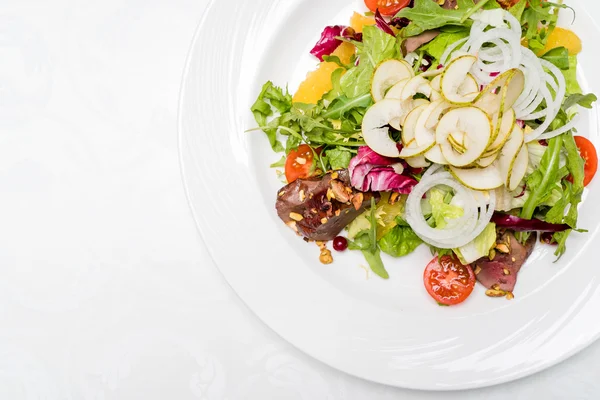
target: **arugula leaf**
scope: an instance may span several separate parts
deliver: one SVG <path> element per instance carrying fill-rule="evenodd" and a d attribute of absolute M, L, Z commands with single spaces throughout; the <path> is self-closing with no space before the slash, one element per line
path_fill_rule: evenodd
<path fill-rule="evenodd" d="M 522 209 L 520 217 L 524 219 L 532 219 L 536 209 L 539 205 L 543 204 L 552 193 L 552 186 L 558 180 L 557 178 L 560 167 L 560 156 L 563 145 L 563 134 L 549 140 L 548 147 L 542 159 L 539 167 L 527 180 L 528 189 L 530 190 L 530 195 Z"/>
<path fill-rule="evenodd" d="M 585 108 L 590 109 L 593 107 L 593 103 L 598 100 L 596 94 L 588 94 L 584 95 L 580 93 L 569 95 L 564 102 L 563 107 L 564 110 L 568 110 L 575 105 L 579 105 Z"/>
<path fill-rule="evenodd" d="M 566 88 L 566 92 L 569 96 L 569 94 L 574 94 L 581 93 L 582 90 L 578 82 L 576 73 L 577 69 L 578 62 L 577 60 L 577 56 L 569 56 L 569 69 L 562 71 L 565 78 L 567 87 Z"/>
<path fill-rule="evenodd" d="M 555 9 L 564 7 L 556 3 L 544 2 L 539 3 L 528 1 L 529 6 L 523 11 L 521 23 L 525 31 L 525 37 L 528 47 L 536 53 L 544 49 L 550 34 L 556 25 L 558 18 L 558 14 Z"/>
<path fill-rule="evenodd" d="M 466 29 L 461 29 L 454 32 L 443 32 L 430 42 L 421 47 L 419 50 L 427 53 L 436 60 L 440 60 L 447 47 L 460 40 L 469 36 L 469 31 Z"/>
<path fill-rule="evenodd" d="M 285 166 L 286 160 L 286 156 L 282 156 L 280 160 L 270 165 L 270 168 L 281 168 Z"/>
<path fill-rule="evenodd" d="M 440 28 L 449 25 L 470 26 L 471 22 L 469 19 L 475 12 L 487 4 L 490 0 L 481 0 L 476 4 L 471 0 L 459 0 L 456 9 L 446 9 L 439 6 L 436 1 L 428 0 L 415 0 L 413 8 L 408 7 L 401 10 L 396 16 L 396 18 L 408 18 L 411 22 L 402 32 L 402 37 L 410 37 L 418 35 L 426 31 Z"/>
<path fill-rule="evenodd" d="M 509 10 L 510 13 L 514 16 L 520 21 L 526 8 L 527 4 L 527 0 L 519 0 L 519 2 L 512 6 Z"/>
<path fill-rule="evenodd" d="M 396 38 L 384 32 L 375 26 L 365 26 L 363 30 L 363 43 L 357 43 L 357 55 L 360 60 L 360 64 L 348 70 L 346 74 L 341 78 L 340 83 L 344 94 L 351 99 L 370 93 L 371 79 L 376 66 L 384 60 L 398 58 L 400 49 Z"/>
<path fill-rule="evenodd" d="M 557 249 L 555 253 L 554 253 L 557 258 L 556 262 L 557 261 L 563 256 L 566 251 L 566 242 L 568 238 L 572 232 L 572 230 L 567 230 L 562 232 L 558 232 L 553 235 L 553 240 L 558 244 Z"/>
<path fill-rule="evenodd" d="M 365 251 L 363 250 L 362 252 L 364 256 L 372 271 L 379 276 L 384 279 L 389 279 L 389 274 L 386 269 L 381 258 L 380 250 L 377 248 L 375 252 Z"/>
<path fill-rule="evenodd" d="M 379 241 L 379 245 L 382 251 L 394 257 L 403 257 L 415 251 L 423 242 L 409 226 L 396 226 Z"/>
<path fill-rule="evenodd" d="M 545 53 L 542 58 L 550 62 L 562 70 L 567 70 L 570 68 L 569 59 L 569 54 L 568 50 L 564 47 L 557 47 Z"/>

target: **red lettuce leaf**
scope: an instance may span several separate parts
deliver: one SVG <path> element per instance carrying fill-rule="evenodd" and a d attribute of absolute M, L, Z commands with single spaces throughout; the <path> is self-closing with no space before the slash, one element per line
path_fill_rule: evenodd
<path fill-rule="evenodd" d="M 519 232 L 535 231 L 544 232 L 562 232 L 571 228 L 565 224 L 553 224 L 535 219 L 528 220 L 506 214 L 495 213 L 491 220 L 499 227 L 510 229 Z"/>
<path fill-rule="evenodd" d="M 317 57 L 321 61 L 323 61 L 323 56 L 327 56 L 332 54 L 342 42 L 338 37 L 341 37 L 357 41 L 362 41 L 362 34 L 354 32 L 354 29 L 344 26 L 336 25 L 334 26 L 327 26 L 323 31 L 319 40 L 310 52 L 313 55 Z"/>
<path fill-rule="evenodd" d="M 384 32 L 390 35 L 395 37 L 396 36 L 393 30 L 386 20 L 384 18 L 379 11 L 379 9 L 377 9 L 375 15 L 375 19 L 377 27 Z"/>
<path fill-rule="evenodd" d="M 352 185 L 359 190 L 364 192 L 373 191 L 391 191 L 406 194 L 410 193 L 417 183 L 414 178 L 397 173 L 394 167 L 400 163 L 399 161 L 391 158 L 384 157 L 376 153 L 367 146 L 359 148 L 358 155 L 351 160 L 349 167 Z"/>

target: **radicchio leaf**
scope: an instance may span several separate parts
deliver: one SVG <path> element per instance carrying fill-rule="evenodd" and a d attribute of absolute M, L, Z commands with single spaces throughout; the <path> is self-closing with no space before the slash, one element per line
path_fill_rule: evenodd
<path fill-rule="evenodd" d="M 383 31 L 384 32 L 395 37 L 395 33 L 391 27 L 381 14 L 378 8 L 375 13 L 375 20 L 377 27 Z"/>
<path fill-rule="evenodd" d="M 519 232 L 528 232 L 532 231 L 545 232 L 562 232 L 571 228 L 565 224 L 553 224 L 535 219 L 527 220 L 512 215 L 506 214 L 495 213 L 491 220 L 500 228 L 507 228 Z"/>
<path fill-rule="evenodd" d="M 364 192 L 371 191 L 391 191 L 403 194 L 409 194 L 417 183 L 416 179 L 397 173 L 403 170 L 402 164 L 395 159 L 384 157 L 376 153 L 366 145 L 359 149 L 357 156 L 351 160 L 349 167 L 352 185 L 359 190 Z"/>
<path fill-rule="evenodd" d="M 334 26 L 327 26 L 323 31 L 319 40 L 310 52 L 313 55 L 317 57 L 321 61 L 323 61 L 323 56 L 327 56 L 332 54 L 342 42 L 339 37 L 357 41 L 362 41 L 362 33 L 356 33 L 353 28 L 339 25 Z"/>

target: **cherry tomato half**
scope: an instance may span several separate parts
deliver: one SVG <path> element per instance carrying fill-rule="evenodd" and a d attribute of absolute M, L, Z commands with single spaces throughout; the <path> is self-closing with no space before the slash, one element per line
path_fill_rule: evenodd
<path fill-rule="evenodd" d="M 366 5 L 370 11 L 374 12 L 378 9 L 383 16 L 394 16 L 402 9 L 408 6 L 411 0 L 365 0 Z"/>
<path fill-rule="evenodd" d="M 459 304 L 463 302 L 469 297 L 473 290 L 475 285 L 475 275 L 471 267 L 463 265 L 453 256 L 436 257 L 427 265 L 424 274 L 424 281 L 425 287 L 428 292 L 438 303 L 449 306 Z"/>
<path fill-rule="evenodd" d="M 580 136 L 575 136 L 575 141 L 581 155 L 585 162 L 584 170 L 585 174 L 584 181 L 584 185 L 587 186 L 591 182 L 595 175 L 597 171 L 598 167 L 598 158 L 596 150 L 594 146 L 587 138 Z"/>
<path fill-rule="evenodd" d="M 298 179 L 302 179 L 310 177 L 315 172 L 314 154 L 313 150 L 307 144 L 303 144 L 291 151 L 286 158 L 285 169 L 285 175 L 288 182 L 289 183 L 293 182 Z"/>

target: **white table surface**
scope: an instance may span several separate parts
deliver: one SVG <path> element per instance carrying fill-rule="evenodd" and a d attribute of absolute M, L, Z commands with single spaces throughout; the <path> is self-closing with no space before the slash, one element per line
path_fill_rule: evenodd
<path fill-rule="evenodd" d="M 597 399 L 599 390 L 600 343 L 559 366 L 517 382 L 483 390 L 445 394 L 407 391 L 376 385 L 342 374 L 300 353 L 257 320 L 226 284 L 206 253 L 188 210 L 179 171 L 177 147 L 177 103 L 181 77 L 190 41 L 208 0 L 19 0 L 0 0 L 0 399 L 97 399 L 208 399 L 374 399 Z"/>

